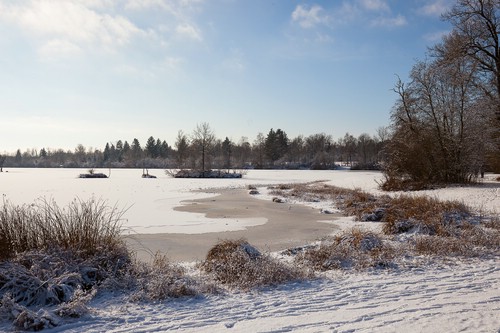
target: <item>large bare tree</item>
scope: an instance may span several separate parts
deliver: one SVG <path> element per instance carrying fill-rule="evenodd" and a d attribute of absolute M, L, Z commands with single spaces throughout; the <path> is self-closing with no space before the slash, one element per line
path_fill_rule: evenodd
<path fill-rule="evenodd" d="M 500 42 L 499 38 L 500 28 L 500 0 L 458 0 L 451 10 L 444 14 L 443 18 L 453 24 L 453 30 L 443 43 L 437 45 L 432 49 L 438 57 L 447 61 L 458 58 L 467 57 L 477 65 L 477 79 L 476 83 L 481 87 L 484 97 L 488 102 L 483 105 L 483 111 L 480 116 L 488 118 L 494 126 L 492 137 L 495 143 L 489 154 L 490 164 L 500 171 Z"/>
<path fill-rule="evenodd" d="M 467 182 L 475 179 L 483 167 L 485 147 L 488 143 L 488 120 L 481 115 L 485 106 L 483 91 L 477 85 L 477 62 L 472 59 L 462 57 L 449 61 L 434 60 L 416 62 L 410 74 L 410 81 L 407 85 L 400 80 L 396 84 L 395 91 L 399 97 L 392 112 L 393 137 L 389 145 L 390 152 L 386 172 L 390 178 L 399 178 L 422 184 L 457 182 Z"/>

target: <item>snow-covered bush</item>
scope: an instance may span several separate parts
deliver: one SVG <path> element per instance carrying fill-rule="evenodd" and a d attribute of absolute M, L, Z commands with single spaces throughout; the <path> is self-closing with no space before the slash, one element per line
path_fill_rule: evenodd
<path fill-rule="evenodd" d="M 299 265 L 303 265 L 318 270 L 364 268 L 371 267 L 384 268 L 394 266 L 393 260 L 395 256 L 395 249 L 385 241 L 382 236 L 373 232 L 364 230 L 357 228 L 353 228 L 331 238 L 324 240 L 318 245 L 314 247 L 310 247 L 298 253 L 294 261 Z"/>
<path fill-rule="evenodd" d="M 156 253 L 153 259 L 152 263 L 136 262 L 131 272 L 134 286 L 134 291 L 131 297 L 133 301 L 143 300 L 150 301 L 163 300 L 169 298 L 176 298 L 188 296 L 194 296 L 215 288 L 196 280 L 188 276 L 184 268 L 177 264 L 172 263 L 166 256 Z"/>
<path fill-rule="evenodd" d="M 212 276 L 214 280 L 233 288 L 245 290 L 265 286 L 282 284 L 290 281 L 303 279 L 307 277 L 307 271 L 283 263 L 267 254 L 263 254 L 257 249 L 241 238 L 240 240 L 223 240 L 210 249 L 205 260 L 201 264 L 201 269 Z"/>

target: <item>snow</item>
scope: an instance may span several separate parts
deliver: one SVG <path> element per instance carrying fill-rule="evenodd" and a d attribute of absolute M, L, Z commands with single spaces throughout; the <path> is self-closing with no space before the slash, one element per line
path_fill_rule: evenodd
<path fill-rule="evenodd" d="M 83 318 L 70 320 L 47 332 L 163 332 L 168 331 L 191 332 L 458 332 L 500 332 L 500 263 L 498 258 L 475 258 L 465 260 L 449 259 L 443 262 L 434 262 L 427 266 L 411 265 L 390 270 L 374 270 L 362 272 L 345 272 L 333 271 L 316 280 L 291 283 L 272 288 L 244 293 L 238 292 L 194 298 L 175 299 L 154 303 L 134 303 L 125 301 L 126 295 L 102 293 L 92 300 L 90 314 Z M 376 183 L 383 178 L 379 172 L 349 171 L 301 171 L 251 170 L 241 179 L 176 179 L 168 177 L 160 170 L 151 170 L 158 179 L 142 179 L 142 170 L 112 170 L 110 179 L 78 179 L 77 175 L 87 170 L 67 169 L 6 169 L 10 172 L 0 173 L 0 193 L 13 203 L 30 203 L 40 197 L 48 197 L 63 205 L 76 197 L 83 199 L 95 196 L 130 208 L 125 212 L 126 226 L 137 232 L 181 232 L 186 233 L 228 230 L 227 223 L 173 210 L 181 201 L 215 195 L 193 191 L 259 185 L 260 198 L 268 199 L 264 185 L 273 184 L 326 180 L 328 184 L 351 188 L 360 188 L 375 194 L 380 194 Z M 500 214 L 500 183 L 494 181 L 494 175 L 488 175 L 483 183 L 475 186 L 448 188 L 417 192 L 416 195 L 428 195 L 444 200 L 459 200 L 485 212 Z M 335 222 L 344 229 L 352 225 L 352 218 L 347 217 Z M 319 209 L 331 209 L 330 203 L 310 203 Z M 11 331 L 10 324 L 0 321 L 0 331 Z M 249 226 L 256 221 L 248 221 Z"/>
<path fill-rule="evenodd" d="M 181 332 L 400 332 L 496 332 L 500 327 L 500 268 L 496 260 L 474 261 L 424 268 L 416 268 L 405 271 L 380 271 L 361 273 L 331 273 L 327 278 L 299 283 L 293 283 L 275 288 L 256 292 L 240 293 L 203 298 L 174 300 L 153 304 L 122 303 L 112 298 L 102 297 L 94 301 L 95 311 L 89 318 L 51 330 L 51 332 L 162 332 L 174 330 Z"/>

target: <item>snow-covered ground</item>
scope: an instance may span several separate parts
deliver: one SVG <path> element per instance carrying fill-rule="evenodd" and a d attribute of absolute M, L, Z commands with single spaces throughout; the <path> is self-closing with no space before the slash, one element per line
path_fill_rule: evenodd
<path fill-rule="evenodd" d="M 330 273 L 329 278 L 299 283 L 293 283 L 256 292 L 240 293 L 196 299 L 174 300 L 151 304 L 123 303 L 118 299 L 104 295 L 94 301 L 95 310 L 91 317 L 50 331 L 58 332 L 164 332 L 176 330 L 182 332 L 485 332 L 496 333 L 500 328 L 500 268 L 497 260 L 473 260 L 469 262 L 451 262 L 447 265 L 424 268 L 416 268 L 403 271 L 379 271 L 367 273 Z"/>
<path fill-rule="evenodd" d="M 162 332 L 174 330 L 192 332 L 460 332 L 500 332 L 500 263 L 498 258 L 478 258 L 469 260 L 452 260 L 422 267 L 417 265 L 390 270 L 377 270 L 365 272 L 331 272 L 321 279 L 284 285 L 253 292 L 170 300 L 156 303 L 126 303 L 120 295 L 100 294 L 91 303 L 91 313 L 85 317 L 70 321 L 47 331 L 55 332 Z M 119 206 L 130 207 L 125 213 L 126 225 L 138 232 L 181 232 L 188 233 L 226 230 L 227 219 L 222 223 L 193 214 L 174 211 L 181 201 L 214 194 L 199 193 L 192 190 L 324 180 L 332 185 L 363 189 L 373 193 L 380 193 L 376 183 L 383 178 L 379 172 L 347 171 L 262 171 L 252 170 L 242 179 L 172 179 L 159 170 L 150 170 L 151 174 L 158 175 L 157 179 L 141 179 L 142 170 L 112 170 L 110 179 L 78 179 L 76 175 L 87 171 L 72 169 L 6 169 L 10 172 L 0 174 L 0 193 L 13 203 L 30 203 L 38 197 L 54 198 L 61 206 L 76 197 L 84 199 L 94 196 Z M 453 187 L 417 193 L 444 199 L 459 200 L 493 214 L 500 214 L 500 183 L 494 181 L 492 174 L 481 184 L 469 187 Z M 11 331 L 10 324 L 0 323 L 0 331 Z M 200 222 L 206 226 L 200 231 Z"/>

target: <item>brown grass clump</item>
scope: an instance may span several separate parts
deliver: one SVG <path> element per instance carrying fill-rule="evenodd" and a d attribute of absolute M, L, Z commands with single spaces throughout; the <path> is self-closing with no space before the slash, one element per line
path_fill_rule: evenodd
<path fill-rule="evenodd" d="M 426 255 L 451 256 L 470 256 L 475 254 L 474 249 L 469 242 L 465 242 L 461 239 L 450 237 L 431 236 L 427 235 L 417 236 L 414 246 L 414 249 L 417 254 Z"/>
<path fill-rule="evenodd" d="M 429 254 L 434 251 L 437 256 L 446 253 L 453 255 L 477 255 L 479 247 L 483 252 L 497 252 L 500 247 L 500 222 L 498 218 L 474 214 L 471 209 L 461 202 L 453 201 L 440 201 L 436 197 L 400 195 L 396 197 L 385 196 L 375 196 L 358 189 L 348 189 L 320 184 L 310 183 L 302 184 L 286 185 L 287 190 L 279 190 L 279 195 L 285 197 L 294 197 L 305 201 L 318 200 L 329 200 L 345 215 L 354 216 L 361 221 L 379 221 L 383 223 L 382 228 L 384 235 L 395 235 L 407 233 L 418 235 L 438 236 L 451 239 L 441 239 L 433 238 L 439 246 L 430 246 L 428 238 L 419 239 L 416 247 L 414 243 L 408 244 L 409 248 L 419 253 Z M 349 248 L 342 248 L 336 240 L 329 244 L 325 243 L 310 253 L 319 258 L 320 266 L 329 258 L 332 252 L 340 254 L 341 259 L 337 260 L 337 265 L 331 261 L 325 266 L 348 266 L 353 262 L 345 253 Z"/>
<path fill-rule="evenodd" d="M 455 201 L 442 201 L 432 198 L 423 196 L 413 197 L 402 195 L 392 199 L 385 210 L 383 232 L 386 234 L 399 234 L 412 230 L 416 230 L 420 233 L 431 235 L 448 236 L 452 235 L 456 229 L 464 225 L 468 224 L 468 220 L 472 215 L 471 211 L 463 204 Z"/>
<path fill-rule="evenodd" d="M 185 269 L 179 265 L 173 263 L 164 255 L 157 253 L 154 256 L 152 263 L 136 263 L 132 275 L 136 285 L 136 289 L 131 298 L 133 301 L 141 300 L 154 301 L 198 295 L 207 288 L 187 275 Z"/>
<path fill-rule="evenodd" d="M 337 207 L 345 214 L 351 216 L 356 216 L 359 220 L 365 214 L 373 212 L 376 208 L 380 206 L 382 202 L 388 198 L 386 196 L 379 198 L 359 189 L 349 189 L 326 185 L 324 184 L 307 183 L 303 184 L 288 184 L 284 186 L 277 186 L 270 194 L 287 198 L 292 197 L 299 198 L 304 201 L 309 202 L 317 202 L 327 200 L 334 202 Z"/>
<path fill-rule="evenodd" d="M 241 239 L 239 240 L 223 240 L 210 249 L 205 259 L 201 264 L 201 268 L 204 272 L 208 273 L 218 282 L 233 288 L 248 290 L 254 288 L 281 284 L 289 281 L 302 279 L 306 277 L 306 273 L 302 270 L 297 269 L 270 257 L 268 254 L 263 254 L 245 240 Z"/>
<path fill-rule="evenodd" d="M 413 180 L 408 178 L 392 176 L 385 174 L 385 178 L 383 182 L 379 186 L 381 190 L 386 191 L 415 191 L 424 190 L 432 187 L 431 184 L 421 181 Z"/>
<path fill-rule="evenodd" d="M 393 266 L 392 261 L 395 255 L 395 250 L 383 240 L 381 235 L 368 231 L 357 228 L 354 228 L 330 239 L 322 242 L 319 246 L 308 249 L 297 256 L 295 260 L 299 265 L 303 265 L 311 267 L 316 270 L 342 269 L 375 267 L 380 268 L 384 268 Z"/>

